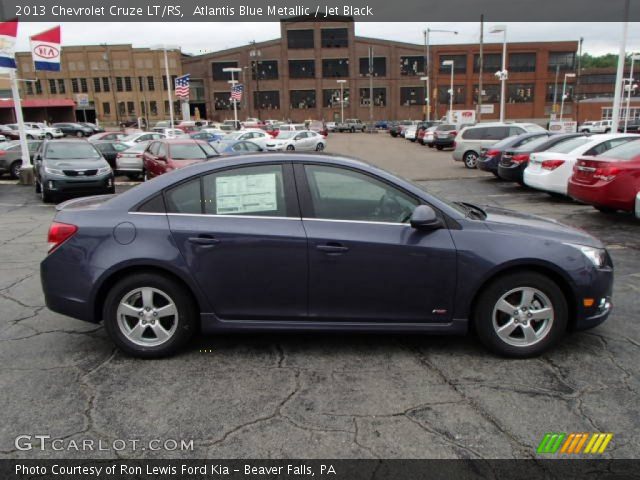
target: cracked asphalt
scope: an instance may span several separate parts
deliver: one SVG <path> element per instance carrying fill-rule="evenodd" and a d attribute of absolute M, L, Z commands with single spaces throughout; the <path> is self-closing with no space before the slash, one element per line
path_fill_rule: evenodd
<path fill-rule="evenodd" d="M 387 135 L 331 135 L 330 151 L 353 154 L 410 177 L 434 193 L 450 198 L 498 205 L 547 216 L 584 229 L 600 237 L 608 245 L 616 268 L 614 312 L 606 323 L 594 330 L 568 335 L 559 347 L 540 358 L 516 361 L 491 356 L 474 338 L 391 335 L 222 335 L 195 339 L 186 350 L 173 358 L 149 361 L 135 360 L 115 350 L 102 327 L 56 315 L 45 308 L 37 270 L 46 250 L 46 233 L 55 210 L 38 202 L 32 189 L 4 182 L 0 186 L 0 395 L 0 458 L 532 458 L 545 432 L 611 432 L 615 435 L 604 458 L 638 458 L 640 454 L 640 422 L 638 412 L 640 342 L 639 307 L 640 281 L 640 222 L 625 214 L 606 216 L 587 206 L 553 198 L 462 167 L 451 160 L 449 152 L 436 152 Z M 130 439 L 193 440 L 193 451 L 112 450 L 88 452 L 42 450 L 20 451 L 14 447 L 15 436 L 45 434 L 68 441 Z"/>

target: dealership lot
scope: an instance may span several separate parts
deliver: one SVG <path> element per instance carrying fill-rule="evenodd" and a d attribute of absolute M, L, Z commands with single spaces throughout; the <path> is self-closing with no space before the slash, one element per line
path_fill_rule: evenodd
<path fill-rule="evenodd" d="M 195 339 L 183 353 L 166 360 L 140 361 L 116 352 L 102 328 L 53 314 L 44 307 L 37 268 L 46 251 L 46 232 L 55 209 L 40 202 L 31 189 L 4 182 L 0 187 L 0 373 L 4 408 L 0 416 L 0 450 L 3 456 L 26 458 L 176 456 L 227 458 L 371 458 L 532 457 L 545 432 L 611 432 L 615 436 L 605 456 L 627 458 L 640 455 L 640 441 L 637 398 L 640 387 L 640 331 L 637 308 L 640 285 L 640 222 L 627 215 L 604 215 L 591 208 L 501 181 L 452 161 L 450 152 L 439 152 L 384 134 L 331 134 L 326 151 L 355 156 L 412 179 L 429 190 L 446 198 L 496 205 L 554 218 L 593 233 L 607 244 L 616 266 L 614 312 L 605 324 L 594 330 L 571 335 L 558 348 L 538 359 L 514 361 L 493 357 L 473 338 L 388 335 L 227 335 Z M 59 437 L 63 451 L 37 450 L 17 451 L 13 440 L 20 434 Z M 115 440 L 140 439 L 139 450 L 79 452 L 67 446 L 90 438 L 111 447 Z M 152 451 L 143 447 L 155 439 L 193 440 L 193 451 Z"/>

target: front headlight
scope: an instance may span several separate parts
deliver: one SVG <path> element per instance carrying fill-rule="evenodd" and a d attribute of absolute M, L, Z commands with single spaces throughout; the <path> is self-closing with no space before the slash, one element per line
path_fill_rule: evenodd
<path fill-rule="evenodd" d="M 598 268 L 601 268 L 605 266 L 606 258 L 606 253 L 605 249 L 603 249 L 581 245 L 574 244 L 568 243 L 564 243 L 567 245 L 577 249 L 581 251 L 585 257 L 589 259 L 594 266 Z"/>
<path fill-rule="evenodd" d="M 49 167 L 44 167 L 44 171 L 47 173 L 54 175 L 59 175 L 64 176 L 64 172 L 60 169 L 57 169 Z"/>
<path fill-rule="evenodd" d="M 108 167 L 102 167 L 98 169 L 97 175 L 101 175 L 109 173 L 111 173 L 112 170 L 110 166 L 106 166 Z"/>

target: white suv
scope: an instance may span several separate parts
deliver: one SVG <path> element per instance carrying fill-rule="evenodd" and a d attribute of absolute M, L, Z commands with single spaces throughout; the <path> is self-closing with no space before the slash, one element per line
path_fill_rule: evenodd
<path fill-rule="evenodd" d="M 59 128 L 51 127 L 47 126 L 46 124 L 37 122 L 38 123 L 29 122 L 25 122 L 25 127 L 36 130 L 41 130 L 44 134 L 45 138 L 49 139 L 56 138 L 60 138 L 65 137 L 63 133 Z"/>
<path fill-rule="evenodd" d="M 612 120 L 600 120 L 602 121 L 589 122 L 592 124 L 588 125 L 586 123 L 580 126 L 580 132 L 591 133 L 607 133 L 611 132 L 612 124 Z"/>

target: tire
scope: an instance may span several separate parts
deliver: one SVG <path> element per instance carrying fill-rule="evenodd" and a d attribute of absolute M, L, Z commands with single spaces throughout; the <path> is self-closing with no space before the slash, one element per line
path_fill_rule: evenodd
<path fill-rule="evenodd" d="M 32 140 L 34 137 L 32 135 L 28 134 L 26 136 L 27 139 Z"/>
<path fill-rule="evenodd" d="M 128 179 L 132 180 L 133 181 L 141 180 L 143 178 L 143 174 L 141 173 L 127 173 L 126 175 Z"/>
<path fill-rule="evenodd" d="M 320 141 L 317 145 L 315 150 L 318 151 L 322 151 L 324 150 L 324 146 Z"/>
<path fill-rule="evenodd" d="M 115 345 L 127 354 L 141 358 L 158 358 L 173 354 L 185 345 L 196 330 L 198 312 L 194 307 L 194 302 L 188 292 L 181 284 L 166 276 L 154 273 L 138 273 L 126 277 L 115 284 L 107 294 L 103 310 L 103 319 L 106 330 Z M 163 317 L 158 315 L 156 310 L 173 305 L 174 314 Z M 132 308 L 121 308 L 122 302 Z M 138 317 L 127 313 L 134 313 L 139 310 Z M 147 298 L 143 303 L 142 291 Z M 151 292 L 151 297 L 147 296 L 147 292 Z M 149 310 L 142 310 L 148 306 Z"/>
<path fill-rule="evenodd" d="M 35 183 L 35 192 L 36 194 L 40 194 L 41 193 L 41 189 L 40 182 L 36 179 L 34 183 Z"/>
<path fill-rule="evenodd" d="M 611 132 L 611 130 L 612 129 L 608 128 L 606 129 L 605 129 L 604 133 L 606 134 Z"/>
<path fill-rule="evenodd" d="M 463 159 L 466 168 L 473 169 L 477 168 L 478 154 L 473 151 L 469 151 L 464 154 Z"/>
<path fill-rule="evenodd" d="M 442 151 L 444 147 L 441 145 L 436 145 L 436 149 L 439 151 Z"/>
<path fill-rule="evenodd" d="M 497 171 L 493 171 L 491 172 L 495 177 L 497 179 L 501 179 L 501 178 L 498 173 Z"/>
<path fill-rule="evenodd" d="M 355 127 L 351 127 L 350 131 L 351 133 L 355 133 Z"/>
<path fill-rule="evenodd" d="M 13 162 L 10 166 L 9 173 L 11 178 L 14 179 L 18 179 L 20 176 L 20 172 L 22 165 L 22 160 L 18 160 Z"/>
<path fill-rule="evenodd" d="M 146 169 L 143 173 L 143 180 L 141 181 L 145 182 L 149 180 L 148 173 L 147 175 Z"/>
<path fill-rule="evenodd" d="M 567 329 L 568 321 L 568 309 L 564 294 L 558 285 L 548 277 L 538 273 L 518 272 L 499 277 L 488 285 L 479 296 L 473 315 L 473 319 L 476 331 L 480 340 L 488 349 L 497 354 L 514 358 L 526 358 L 539 355 L 553 346 L 561 339 Z M 541 318 L 530 323 L 533 315 L 543 308 L 550 308 L 552 313 L 548 317 L 541 313 Z M 523 304 L 523 290 L 527 290 L 533 299 L 527 305 Z M 497 328 L 508 326 L 510 333 L 497 334 Z M 513 312 L 506 312 L 499 308 L 500 303 L 506 311 L 514 308 Z M 525 336 L 525 331 L 531 336 L 528 340 Z M 517 310 L 518 316 L 513 315 Z"/>
<path fill-rule="evenodd" d="M 362 127 L 362 130 L 361 130 L 363 134 L 366 130 L 366 127 Z"/>
<path fill-rule="evenodd" d="M 53 137 L 54 136 L 50 133 L 46 133 L 45 136 L 45 138 L 51 140 Z"/>
<path fill-rule="evenodd" d="M 53 203 L 55 199 L 54 194 L 47 190 L 45 186 L 41 184 L 40 185 L 40 193 L 41 199 L 43 203 Z"/>
<path fill-rule="evenodd" d="M 287 151 L 294 151 L 295 149 L 294 145 L 288 145 L 286 148 Z"/>
<path fill-rule="evenodd" d="M 81 131 L 77 131 L 75 135 L 80 138 L 81 137 L 83 137 L 83 133 Z"/>
<path fill-rule="evenodd" d="M 612 214 L 616 212 L 617 210 L 613 208 L 601 206 L 594 206 L 595 209 L 602 213 L 607 214 Z"/>
<path fill-rule="evenodd" d="M 108 187 L 106 191 L 106 194 L 115 194 L 115 186 L 111 186 L 113 187 Z"/>

